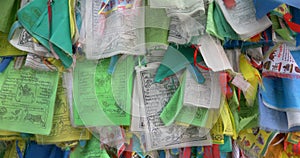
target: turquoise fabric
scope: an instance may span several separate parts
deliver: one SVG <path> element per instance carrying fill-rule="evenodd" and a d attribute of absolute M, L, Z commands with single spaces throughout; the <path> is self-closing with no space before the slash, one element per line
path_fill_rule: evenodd
<path fill-rule="evenodd" d="M 50 38 L 50 42 L 52 43 L 54 50 L 60 58 L 63 64 L 66 68 L 70 67 L 73 61 L 72 56 L 72 43 L 70 31 L 70 25 L 68 7 L 68 0 L 60 0 L 52 3 L 52 31 L 51 29 L 52 34 Z M 34 0 L 28 4 L 18 11 L 18 17 L 19 21 L 30 34 L 35 38 L 44 46 L 50 51 L 49 40 L 49 32 L 48 11 L 47 0 Z"/>

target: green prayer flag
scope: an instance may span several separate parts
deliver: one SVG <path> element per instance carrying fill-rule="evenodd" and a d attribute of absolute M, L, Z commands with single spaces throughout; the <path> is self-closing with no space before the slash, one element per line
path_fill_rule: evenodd
<path fill-rule="evenodd" d="M 98 126 L 112 124 L 112 123 L 103 111 L 100 106 L 97 99 L 95 88 L 95 76 L 97 64 L 97 61 L 93 61 L 83 60 L 84 61 L 79 61 L 77 62 L 74 70 L 73 85 L 73 91 L 74 105 L 75 105 L 79 115 L 81 119 L 85 126 Z"/>
<path fill-rule="evenodd" d="M 73 102 L 73 107 L 72 108 L 73 112 L 72 115 L 73 113 L 72 118 L 71 122 L 72 120 L 72 125 L 76 127 L 80 127 L 84 126 L 84 124 L 80 117 L 79 113 L 78 112 L 76 104 L 75 106 L 76 102 L 74 100 Z"/>
<path fill-rule="evenodd" d="M 214 9 L 215 11 L 215 5 L 212 1 L 212 3 L 210 3 L 208 7 L 207 18 L 206 32 L 222 40 L 224 40 L 224 37 L 219 34 L 217 28 L 214 18 L 215 16 L 219 16 L 214 14 L 215 13 Z"/>
<path fill-rule="evenodd" d="M 132 88 L 133 75 L 134 65 L 133 56 L 122 56 L 117 63 L 114 71 L 112 77 L 108 72 L 108 68 L 110 63 L 110 59 L 105 59 L 101 60 L 97 63 L 96 61 L 90 61 L 86 60 L 77 62 L 74 73 L 73 90 L 75 110 L 74 124 L 79 126 L 82 122 L 86 126 L 99 126 L 122 125 L 130 125 L 131 102 Z M 76 112 L 77 108 L 80 119 L 78 119 Z"/>
<path fill-rule="evenodd" d="M 242 130 L 248 128 L 256 127 L 258 125 L 257 120 L 258 122 L 258 102 L 257 97 L 255 100 L 253 106 L 250 107 L 246 105 L 246 100 L 243 94 L 242 93 L 239 101 L 238 99 L 235 88 L 233 87 L 232 86 L 233 91 L 233 95 L 232 98 L 230 98 L 228 102 L 229 106 L 234 118 L 234 122 L 236 126 L 236 132 L 238 133 Z"/>
<path fill-rule="evenodd" d="M 185 81 L 186 76 L 185 78 L 186 73 L 182 76 L 183 78 L 181 84 L 165 107 L 160 115 L 160 117 L 164 124 L 168 126 L 175 122 L 190 124 L 196 126 L 203 127 L 212 126 L 212 122 L 211 122 L 215 116 L 213 114 L 213 110 L 210 110 L 206 108 L 202 108 L 193 106 L 189 106 L 183 105 L 183 100 L 184 94 L 185 88 L 184 90 L 186 79 Z"/>
<path fill-rule="evenodd" d="M 179 114 L 176 118 L 176 122 L 184 123 L 189 124 L 200 127 L 205 127 L 209 120 L 209 110 L 205 108 L 196 107 L 190 106 L 184 106 Z"/>
<path fill-rule="evenodd" d="M 222 37 L 231 39 L 235 40 L 239 40 L 240 39 L 238 34 L 234 31 L 230 25 L 226 20 L 219 5 L 214 2 L 215 5 L 214 10 L 213 17 L 214 15 L 214 22 L 216 26 L 218 34 Z"/>
<path fill-rule="evenodd" d="M 130 125 L 130 116 L 131 96 L 128 96 L 128 101 L 124 103 L 122 103 L 123 105 L 119 105 L 116 101 L 113 94 L 112 87 L 112 77 L 108 72 L 109 65 L 110 63 L 110 59 L 102 59 L 104 60 L 100 60 L 98 64 L 96 69 L 95 84 L 96 95 L 99 103 L 101 107 L 106 114 L 107 116 L 113 123 L 112 125 Z M 128 88 L 132 89 L 132 85 L 131 83 Z M 115 70 L 114 73 L 117 73 L 115 72 L 119 70 Z M 116 69 L 118 69 L 118 65 L 117 67 Z M 123 106 L 124 105 L 124 107 L 120 107 Z M 126 86 L 125 89 L 127 88 Z"/>
<path fill-rule="evenodd" d="M 101 149 L 100 144 L 100 140 L 93 136 L 87 143 L 84 147 L 81 147 L 79 144 L 75 149 L 75 150 L 71 152 L 70 157 L 71 158 L 92 158 L 90 157 L 99 158 L 110 158 L 110 157 L 106 151 L 107 150 Z"/>
<path fill-rule="evenodd" d="M 173 123 L 180 112 L 182 108 L 183 104 L 184 87 L 185 83 L 185 78 L 186 72 L 183 76 L 183 80 L 180 85 L 177 89 L 176 91 L 171 98 L 168 103 L 164 108 L 161 114 L 160 113 L 160 118 L 165 125 L 167 126 L 172 124 Z"/>
<path fill-rule="evenodd" d="M 58 72 L 45 72 L 34 70 L 27 68 L 23 68 L 19 70 L 15 70 L 13 66 L 13 62 L 12 61 L 4 72 L 5 73 L 0 74 L 0 94 L 1 92 L 0 101 L 0 129 L 5 130 L 28 133 L 47 135 L 51 131 L 54 109 L 57 88 L 58 82 L 59 77 Z"/>

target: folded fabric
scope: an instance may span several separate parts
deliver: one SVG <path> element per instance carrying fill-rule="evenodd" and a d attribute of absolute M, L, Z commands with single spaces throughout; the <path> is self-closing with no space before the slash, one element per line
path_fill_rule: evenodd
<path fill-rule="evenodd" d="M 246 100 L 242 92 L 239 99 L 238 98 L 237 89 L 236 91 L 234 87 L 230 87 L 233 89 L 233 95 L 228 101 L 229 106 L 232 113 L 235 127 L 237 133 L 238 133 L 242 130 L 248 128 L 257 127 L 258 121 L 258 98 L 255 99 L 253 106 L 248 106 L 246 102 Z"/>
<path fill-rule="evenodd" d="M 33 38 L 20 23 L 19 21 L 16 21 L 12 26 L 9 33 L 7 38 L 5 40 L 9 39 L 8 40 L 11 45 L 19 50 L 29 53 L 35 54 L 42 57 L 53 57 L 53 56 L 45 47 L 38 43 L 38 41 Z"/>
<path fill-rule="evenodd" d="M 175 120 L 177 116 L 180 112 L 183 106 L 183 89 L 182 84 L 180 86 L 173 95 L 167 104 L 164 108 L 160 115 L 160 118 L 165 125 L 168 126 L 172 124 Z M 184 84 L 185 84 L 185 80 L 183 83 Z"/>
<path fill-rule="evenodd" d="M 193 63 L 194 59 L 194 49 L 191 47 L 180 45 L 178 47 L 174 45 L 170 45 L 167 50 L 164 57 L 162 62 L 159 67 L 155 76 L 155 82 L 159 82 L 163 80 L 165 78 L 178 72 L 186 67 L 188 63 Z M 201 56 L 197 56 L 197 63 L 203 60 Z"/>
<path fill-rule="evenodd" d="M 216 37 L 219 39 L 224 40 L 224 37 L 220 35 L 217 29 L 217 24 L 214 20 L 218 15 L 214 13 L 216 9 L 215 8 L 215 3 L 213 2 L 209 4 L 207 11 L 207 16 L 206 31 L 207 33 Z"/>
<path fill-rule="evenodd" d="M 293 37 L 294 32 L 291 32 L 289 28 L 285 25 L 280 25 L 282 24 L 281 21 L 281 17 L 275 14 L 270 14 L 270 19 L 272 22 L 272 30 L 274 30 L 283 40 L 290 41 L 294 40 Z"/>
<path fill-rule="evenodd" d="M 279 78 L 273 78 L 263 77 L 263 80 L 264 90 L 261 90 L 262 98 L 263 103 L 268 107 L 273 109 L 280 110 L 295 110 L 300 111 L 300 88 L 299 90 L 300 83 L 300 79 Z"/>
<path fill-rule="evenodd" d="M 259 114 L 260 112 L 259 120 L 259 124 L 260 128 L 267 130 L 270 130 L 282 132 L 286 133 L 287 132 L 296 131 L 300 130 L 300 126 L 294 127 L 289 129 L 288 126 L 288 122 L 286 112 L 280 111 L 279 111 L 266 107 L 262 101 L 262 97 L 260 93 L 258 97 L 259 99 Z"/>
<path fill-rule="evenodd" d="M 72 56 L 72 43 L 70 29 L 70 22 L 68 8 L 68 0 L 64 0 L 56 1 L 51 4 L 52 15 L 51 19 L 51 31 L 52 33 L 49 40 L 49 32 L 50 34 L 49 25 L 49 17 L 48 19 L 49 14 L 47 8 L 48 8 L 47 4 L 47 0 L 36 0 L 32 1 L 18 11 L 18 17 L 19 21 L 30 34 L 35 38 L 44 46 L 50 51 L 50 47 L 49 43 L 51 42 L 53 46 L 53 49 L 59 57 L 66 68 L 70 67 L 73 61 Z"/>
<path fill-rule="evenodd" d="M 237 40 L 240 39 L 238 35 L 237 34 L 228 23 L 225 18 L 219 5 L 218 5 L 214 2 L 213 2 L 209 4 L 207 16 L 207 21 L 206 32 L 222 40 L 224 40 L 228 38 Z"/>
<path fill-rule="evenodd" d="M 256 9 L 256 17 L 259 19 L 266 15 L 266 14 L 274 9 L 280 5 L 284 3 L 290 6 L 297 7 L 295 8 L 300 8 L 300 1 L 298 0 L 254 0 L 254 4 Z"/>
<path fill-rule="evenodd" d="M 239 35 L 235 32 L 231 26 L 227 21 L 219 5 L 215 3 L 213 13 L 214 18 L 213 16 L 214 21 L 217 31 L 218 34 L 222 37 L 223 37 L 222 39 L 223 41 L 225 37 L 226 38 L 235 39 L 235 40 L 240 39 Z"/>
<path fill-rule="evenodd" d="M 298 88 L 300 84 L 300 79 L 278 78 L 270 78 L 264 77 L 263 80 L 264 90 L 261 91 L 264 104 L 270 108 L 281 110 L 295 110 L 300 111 L 300 89 Z M 291 54 L 298 66 L 300 60 L 300 56 L 299 51 L 290 51 Z M 300 70 L 298 67 L 294 67 L 296 72 L 300 72 Z"/>

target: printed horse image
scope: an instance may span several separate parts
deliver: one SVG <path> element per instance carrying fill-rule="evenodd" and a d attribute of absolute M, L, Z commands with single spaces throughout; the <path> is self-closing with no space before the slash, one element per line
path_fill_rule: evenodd
<path fill-rule="evenodd" d="M 45 123 L 46 124 L 44 120 L 43 119 L 42 115 L 36 114 L 31 114 L 27 112 L 24 118 L 24 120 L 28 120 L 29 121 L 33 124 L 39 124 L 43 126 L 41 127 L 45 127 Z"/>
<path fill-rule="evenodd" d="M 18 84 L 16 99 L 15 97 L 16 101 L 20 102 L 33 103 L 35 100 L 35 95 L 31 87 L 30 87 L 26 84 L 22 85 L 21 83 L 19 86 Z"/>

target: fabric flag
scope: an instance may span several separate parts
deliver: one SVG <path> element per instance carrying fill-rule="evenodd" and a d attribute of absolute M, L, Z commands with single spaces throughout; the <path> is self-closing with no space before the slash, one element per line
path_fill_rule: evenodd
<path fill-rule="evenodd" d="M 284 3 L 290 6 L 297 7 L 295 8 L 300 8 L 300 1 L 298 0 L 254 0 L 254 4 L 256 9 L 256 16 L 259 20 L 261 18 L 269 12 L 271 11 L 280 5 Z"/>

